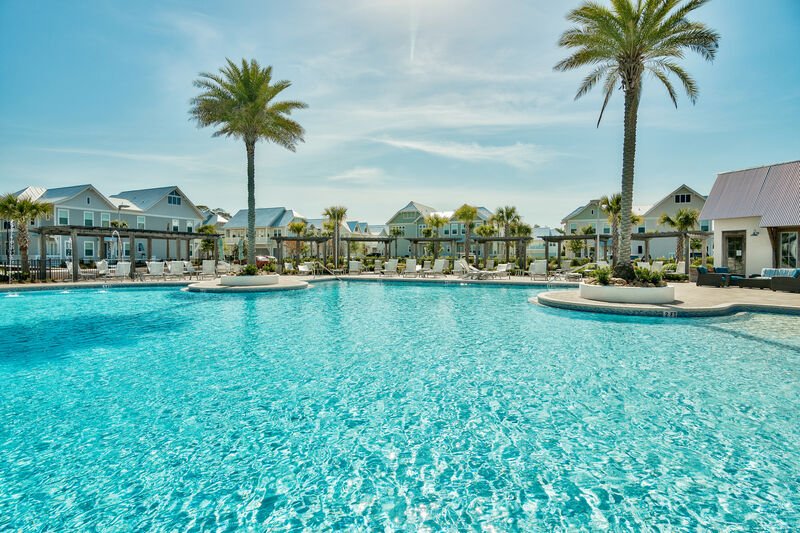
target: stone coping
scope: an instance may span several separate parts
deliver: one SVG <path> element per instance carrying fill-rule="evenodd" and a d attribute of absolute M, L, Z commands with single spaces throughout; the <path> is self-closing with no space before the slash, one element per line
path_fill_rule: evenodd
<path fill-rule="evenodd" d="M 63 282 L 16 284 L 0 285 L 0 293 L 9 293 L 33 291 L 45 291 L 50 290 L 57 291 L 77 289 L 97 289 L 120 288 L 140 288 L 163 287 L 184 287 L 194 282 L 189 280 L 169 280 L 167 281 L 97 281 Z"/>
<path fill-rule="evenodd" d="M 530 299 L 530 302 L 550 307 L 575 311 L 623 315 L 665 317 L 703 317 L 731 315 L 740 312 L 759 312 L 800 315 L 800 295 L 796 294 L 741 288 L 698 287 L 692 284 L 676 284 L 676 302 L 669 304 L 634 304 L 601 302 L 582 298 L 577 291 L 564 291 L 544 292 Z"/>

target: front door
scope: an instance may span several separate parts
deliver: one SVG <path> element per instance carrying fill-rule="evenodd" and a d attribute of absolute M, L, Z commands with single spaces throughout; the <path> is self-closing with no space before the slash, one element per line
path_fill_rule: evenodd
<path fill-rule="evenodd" d="M 745 275 L 745 241 L 746 237 L 745 233 L 725 233 L 723 236 L 724 255 L 725 263 L 723 266 L 727 266 L 731 273 L 736 274 Z"/>

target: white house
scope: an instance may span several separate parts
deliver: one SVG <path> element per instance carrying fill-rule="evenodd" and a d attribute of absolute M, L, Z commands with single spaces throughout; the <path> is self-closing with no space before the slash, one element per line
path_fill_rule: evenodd
<path fill-rule="evenodd" d="M 290 232 L 287 227 L 291 222 L 298 220 L 308 221 L 307 219 L 295 211 L 284 207 L 255 208 L 255 255 L 263 255 L 278 256 L 278 244 L 274 237 L 289 236 Z M 226 252 L 230 254 L 233 249 L 238 249 L 243 254 L 248 222 L 248 209 L 241 209 L 223 226 L 224 234 L 223 240 Z"/>
<path fill-rule="evenodd" d="M 732 272 L 746 275 L 759 274 L 762 268 L 798 268 L 798 240 L 800 236 L 800 160 L 719 174 L 713 186 L 701 215 L 705 219 L 711 219 L 714 236 L 714 257 L 715 265 L 728 267 Z"/>

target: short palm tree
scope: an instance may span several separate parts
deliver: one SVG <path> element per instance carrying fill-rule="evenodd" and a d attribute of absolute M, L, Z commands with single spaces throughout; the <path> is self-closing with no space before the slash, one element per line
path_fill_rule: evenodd
<path fill-rule="evenodd" d="M 663 213 L 658 220 L 659 224 L 668 226 L 676 231 L 683 232 L 689 231 L 695 229 L 699 223 L 699 213 L 696 209 L 686 208 L 680 208 L 677 212 L 674 217 L 670 217 L 667 213 Z M 685 238 L 683 233 L 677 238 L 676 261 L 680 261 L 685 260 L 684 256 Z"/>
<path fill-rule="evenodd" d="M 200 247 L 200 251 L 203 252 L 205 258 L 208 258 L 214 250 L 216 237 L 206 237 L 201 240 Z M 205 235 L 215 235 L 217 230 L 215 226 L 206 224 L 198 227 L 196 231 L 198 234 Z"/>
<path fill-rule="evenodd" d="M 468 204 L 464 204 L 455 211 L 452 217 L 465 225 L 465 239 L 464 243 L 465 249 L 465 257 L 468 264 L 470 260 L 471 229 L 474 221 L 477 216 L 477 208 Z"/>
<path fill-rule="evenodd" d="M 510 226 L 510 235 L 518 237 L 530 237 L 533 233 L 533 227 L 520 221 L 517 221 Z M 516 241 L 516 247 L 517 245 L 516 254 L 520 261 L 521 260 L 523 248 L 528 244 L 524 241 Z M 520 263 L 520 267 L 524 268 L 527 266 Z"/>
<path fill-rule="evenodd" d="M 578 230 L 581 235 L 595 235 L 595 228 L 591 225 L 585 225 Z M 584 256 L 587 257 L 589 256 L 589 240 L 584 240 L 583 242 Z"/>
<path fill-rule="evenodd" d="M 6 194 L 0 200 L 0 218 L 14 223 L 16 230 L 16 240 L 20 254 L 22 279 L 28 279 L 30 270 L 28 253 L 30 242 L 29 225 L 38 218 L 52 213 L 53 209 L 52 204 L 41 202 L 34 200 L 18 198 L 12 194 Z M 46 250 L 39 250 L 41 259 L 46 259 Z"/>
<path fill-rule="evenodd" d="M 495 222 L 501 227 L 503 228 L 503 236 L 508 237 L 509 235 L 511 224 L 518 223 L 521 219 L 515 206 L 506 206 L 504 207 L 499 207 L 496 211 L 493 217 Z M 509 254 L 510 250 L 509 243 L 505 243 L 505 258 L 506 262 L 509 262 Z"/>
<path fill-rule="evenodd" d="M 490 237 L 495 235 L 497 231 L 494 225 L 487 223 L 488 224 L 483 224 L 475 228 L 475 234 L 482 237 Z M 489 240 L 484 243 L 484 260 L 489 259 Z"/>
<path fill-rule="evenodd" d="M 339 265 L 340 231 L 342 222 L 345 220 L 347 212 L 347 208 L 343 206 L 332 206 L 325 209 L 322 215 L 326 217 L 332 229 L 334 254 L 334 263 L 336 269 Z"/>
<path fill-rule="evenodd" d="M 425 224 L 435 231 L 437 237 L 441 237 L 440 229 L 449 223 L 449 219 L 437 213 L 434 213 L 425 218 Z M 438 257 L 439 243 L 435 241 L 433 248 L 433 254 L 435 260 Z"/>
<path fill-rule="evenodd" d="M 686 18 L 695 10 L 705 4 L 709 0 L 613 0 L 611 9 L 592 1 L 584 3 L 567 15 L 567 20 L 578 25 L 564 32 L 559 41 L 560 46 L 574 50 L 573 54 L 556 65 L 555 70 L 564 71 L 589 66 L 594 68 L 584 79 L 576 95 L 576 99 L 586 94 L 598 83 L 602 81 L 604 94 L 598 125 L 615 88 L 620 86 L 624 94 L 624 131 L 621 200 L 621 213 L 632 211 L 637 121 L 644 74 L 649 73 L 664 85 L 672 102 L 677 106 L 677 94 L 669 76 L 676 76 L 693 104 L 699 95 L 696 82 L 678 63 L 688 50 L 695 52 L 708 61 L 713 61 L 718 47 L 719 35 L 704 24 Z M 616 276 L 631 280 L 634 274 L 627 253 L 615 267 Z M 630 248 L 631 222 L 624 217 L 621 222 L 620 250 L 625 250 Z"/>
<path fill-rule="evenodd" d="M 615 265 L 619 256 L 618 252 L 619 246 L 619 227 L 621 208 L 621 194 L 616 193 L 609 196 L 602 196 L 599 201 L 600 209 L 606 214 L 611 225 L 612 245 L 612 260 Z"/>
<path fill-rule="evenodd" d="M 403 235 L 404 231 L 398 226 L 392 226 L 389 232 L 390 236 L 394 237 L 395 251 L 395 257 L 398 257 L 398 238 Z"/>
<path fill-rule="evenodd" d="M 247 165 L 248 213 L 247 240 L 247 264 L 255 264 L 255 171 L 254 164 L 256 143 L 261 140 L 276 144 L 294 152 L 298 143 L 303 142 L 304 129 L 290 117 L 291 112 L 308 107 L 304 102 L 287 100 L 275 101 L 279 94 L 291 86 L 291 82 L 285 80 L 273 81 L 271 66 L 262 67 L 255 59 L 247 61 L 243 58 L 239 66 L 228 58 L 225 66 L 219 69 L 219 74 L 201 72 L 198 79 L 194 81 L 194 86 L 202 90 L 201 94 L 191 100 L 190 114 L 200 127 L 212 126 L 217 128 L 213 135 L 231 137 L 243 140 L 246 147 Z"/>
<path fill-rule="evenodd" d="M 299 220 L 294 220 L 287 225 L 287 229 L 297 237 L 302 237 L 306 232 L 307 224 L 305 220 L 297 219 Z M 302 244 L 301 241 L 295 241 L 295 255 L 299 257 Z"/>

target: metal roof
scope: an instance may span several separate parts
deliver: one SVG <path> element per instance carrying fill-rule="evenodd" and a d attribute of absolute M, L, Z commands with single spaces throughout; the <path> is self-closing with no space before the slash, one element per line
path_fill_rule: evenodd
<path fill-rule="evenodd" d="M 269 208 L 256 208 L 255 211 L 256 218 L 255 227 L 283 227 L 287 225 L 296 218 L 305 219 L 293 210 L 282 207 L 273 207 Z M 226 228 L 247 228 L 247 223 L 248 209 L 240 209 L 225 225 Z"/>
<path fill-rule="evenodd" d="M 111 196 L 111 198 L 123 199 L 144 211 L 148 210 L 161 200 L 168 194 L 177 189 L 176 185 L 164 187 L 124 191 Z"/>
<path fill-rule="evenodd" d="M 62 202 L 71 199 L 85 190 L 93 187 L 89 184 L 47 189 L 37 198 L 44 202 L 55 203 Z"/>
<path fill-rule="evenodd" d="M 793 225 L 800 225 L 800 161 L 791 162 L 719 174 L 706 201 L 700 217 L 704 220 L 751 217 L 761 216 L 762 227 Z"/>

